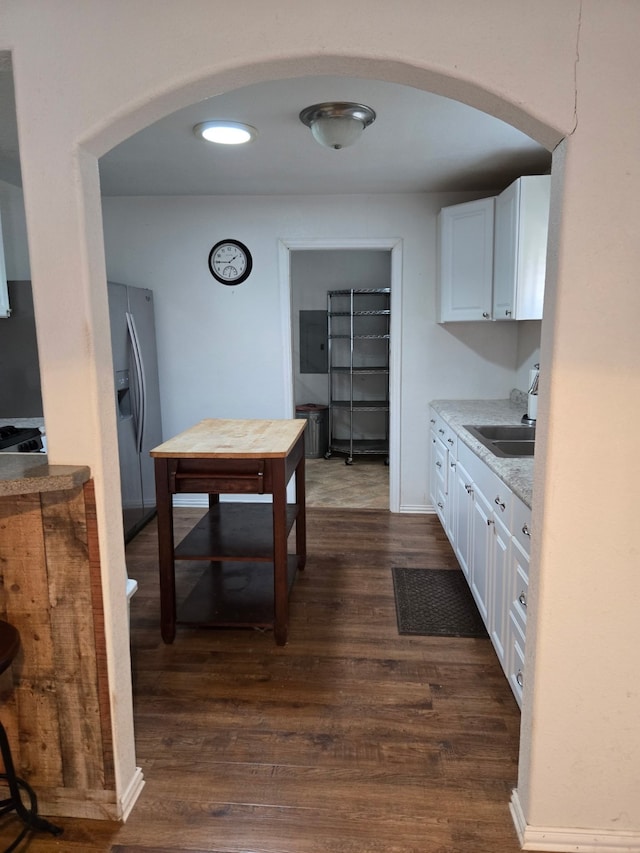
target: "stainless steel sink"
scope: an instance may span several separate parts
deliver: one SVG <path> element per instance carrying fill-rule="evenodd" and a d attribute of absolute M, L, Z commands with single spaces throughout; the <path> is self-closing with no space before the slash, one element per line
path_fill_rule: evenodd
<path fill-rule="evenodd" d="M 535 441 L 531 440 L 518 440 L 514 441 L 500 440 L 491 442 L 489 448 L 495 455 L 505 457 L 516 457 L 533 456 L 535 448 Z"/>
<path fill-rule="evenodd" d="M 512 457 L 526 457 L 534 455 L 535 443 L 535 426 L 521 425 L 465 425 L 464 427 L 479 441 L 495 455 L 503 458 Z"/>

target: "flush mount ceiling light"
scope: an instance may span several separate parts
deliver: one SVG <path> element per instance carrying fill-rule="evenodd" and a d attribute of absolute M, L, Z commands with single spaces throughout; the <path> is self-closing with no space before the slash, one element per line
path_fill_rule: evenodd
<path fill-rule="evenodd" d="M 361 104 L 349 102 L 328 102 L 310 106 L 301 111 L 299 117 L 302 123 L 309 127 L 315 140 L 323 146 L 338 150 L 352 145 L 358 140 L 365 128 L 372 124 L 376 117 L 376 113 L 369 107 Z"/>
<path fill-rule="evenodd" d="M 195 135 L 209 142 L 226 145 L 237 145 L 247 143 L 253 140 L 257 135 L 257 129 L 243 123 L 230 121 L 215 120 L 199 123 L 193 128 Z"/>

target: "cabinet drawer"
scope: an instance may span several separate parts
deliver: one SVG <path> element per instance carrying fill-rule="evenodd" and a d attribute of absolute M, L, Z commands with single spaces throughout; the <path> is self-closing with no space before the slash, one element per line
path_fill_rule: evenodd
<path fill-rule="evenodd" d="M 474 485 L 475 489 L 479 491 L 490 505 L 495 514 L 507 528 L 511 529 L 512 507 L 515 496 L 499 477 L 488 467 L 484 461 L 477 456 L 461 442 L 458 448 L 458 458 L 462 461 L 470 476 Z"/>
<path fill-rule="evenodd" d="M 448 454 L 445 445 L 432 433 L 431 448 L 431 463 L 436 481 L 441 489 L 446 494 L 447 490 L 448 472 Z"/>
<path fill-rule="evenodd" d="M 527 611 L 528 597 L 528 560 L 525 554 L 521 551 L 515 542 L 512 546 L 512 564 L 515 569 L 515 577 L 513 581 L 512 594 L 512 599 L 510 603 L 510 614 L 515 623 L 519 628 L 523 636 L 526 636 Z"/>
<path fill-rule="evenodd" d="M 450 452 L 455 456 L 457 455 L 457 436 L 454 430 L 432 409 L 430 409 L 430 426 L 432 430 Z"/>
<path fill-rule="evenodd" d="M 509 682 L 513 693 L 519 706 L 521 707 L 525 673 L 524 650 L 524 640 L 520 635 L 517 628 L 513 628 L 513 645 L 511 650 L 511 658 L 509 670 Z"/>
<path fill-rule="evenodd" d="M 528 556 L 530 554 L 531 532 L 531 510 L 518 498 L 514 496 L 513 501 L 512 534 L 518 543 Z"/>
<path fill-rule="evenodd" d="M 185 458 L 171 460 L 169 472 L 169 487 L 171 493 L 250 494 L 270 493 L 272 489 L 271 468 L 263 459 L 249 460 L 201 459 Z"/>

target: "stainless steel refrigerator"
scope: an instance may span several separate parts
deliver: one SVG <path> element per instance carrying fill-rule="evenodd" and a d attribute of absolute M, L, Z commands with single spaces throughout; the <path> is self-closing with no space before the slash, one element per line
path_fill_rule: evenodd
<path fill-rule="evenodd" d="M 125 541 L 129 541 L 153 517 L 156 509 L 153 459 L 148 455 L 150 450 L 162 442 L 160 401 L 153 299 L 152 290 L 108 282 L 108 289 L 112 347 L 115 377 L 116 403 L 123 516 Z"/>

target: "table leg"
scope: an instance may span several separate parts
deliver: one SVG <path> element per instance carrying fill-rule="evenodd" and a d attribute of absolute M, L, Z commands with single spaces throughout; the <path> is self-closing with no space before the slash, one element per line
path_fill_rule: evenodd
<path fill-rule="evenodd" d="M 159 563 L 161 624 L 161 633 L 163 641 L 169 644 L 174 641 L 176 630 L 176 603 L 172 496 L 169 485 L 169 460 L 165 458 L 155 458 L 155 473 L 157 516 Z"/>
<path fill-rule="evenodd" d="M 304 569 L 306 562 L 306 506 L 305 483 L 305 457 L 303 451 L 300 460 L 295 471 L 295 482 L 297 511 L 295 533 L 296 543 L 297 565 L 300 570 Z"/>
<path fill-rule="evenodd" d="M 274 631 L 276 643 L 280 645 L 285 645 L 288 637 L 288 580 L 287 557 L 287 522 L 286 518 L 287 506 L 285 463 L 285 459 L 274 459 L 272 465 L 273 491 L 273 547 L 274 585 Z"/>

